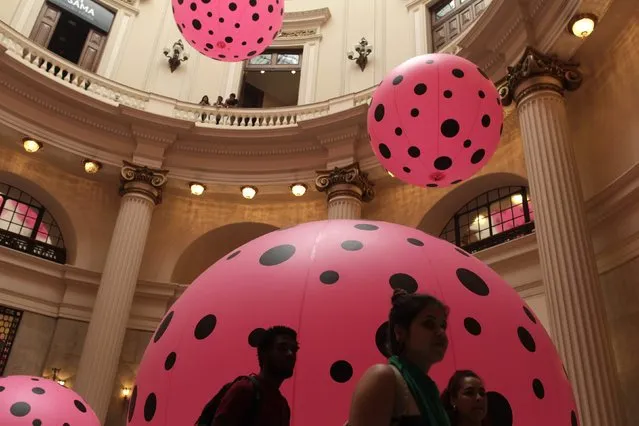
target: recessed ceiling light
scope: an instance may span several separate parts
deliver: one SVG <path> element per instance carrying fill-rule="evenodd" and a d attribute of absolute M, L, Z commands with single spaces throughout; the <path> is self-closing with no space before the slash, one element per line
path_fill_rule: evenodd
<path fill-rule="evenodd" d="M 189 185 L 191 194 L 193 195 L 200 196 L 206 191 L 206 187 L 202 184 L 195 182 L 191 182 Z"/>
<path fill-rule="evenodd" d="M 85 172 L 89 174 L 95 174 L 102 168 L 102 164 L 96 161 L 86 159 L 83 163 Z"/>
<path fill-rule="evenodd" d="M 253 199 L 257 193 L 257 188 L 256 188 L 252 186 L 243 186 L 241 189 L 242 196 L 246 199 Z"/>
<path fill-rule="evenodd" d="M 569 24 L 569 31 L 574 35 L 579 38 L 584 39 L 591 35 L 597 23 L 597 17 L 592 14 L 579 14 L 572 18 Z"/>
<path fill-rule="evenodd" d="M 306 193 L 307 189 L 306 185 L 302 183 L 298 183 L 291 185 L 291 191 L 294 196 L 298 197 L 302 196 Z"/>
<path fill-rule="evenodd" d="M 30 153 L 34 153 L 40 150 L 43 146 L 41 143 L 33 139 L 29 138 L 25 138 L 24 140 L 23 138 L 23 147 L 26 152 Z"/>

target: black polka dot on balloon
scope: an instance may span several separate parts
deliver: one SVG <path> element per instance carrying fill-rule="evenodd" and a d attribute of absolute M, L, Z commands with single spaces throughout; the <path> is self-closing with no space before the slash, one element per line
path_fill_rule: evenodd
<path fill-rule="evenodd" d="M 294 255 L 296 250 L 294 246 L 289 244 L 284 244 L 272 248 L 263 253 L 259 259 L 259 263 L 264 266 L 275 266 L 280 264 L 290 259 Z"/>
<path fill-rule="evenodd" d="M 207 17 L 209 17 L 209 18 L 213 16 L 212 12 L 207 12 Z M 212 32 L 211 30 L 210 32 Z"/>
<path fill-rule="evenodd" d="M 485 150 L 484 149 L 480 149 L 473 153 L 473 154 L 471 157 L 471 162 L 472 164 L 476 164 L 478 163 L 484 158 L 485 154 Z"/>
<path fill-rule="evenodd" d="M 543 399 L 545 395 L 545 390 L 542 382 L 538 379 L 534 379 L 532 383 L 533 391 L 535 395 L 538 399 Z"/>
<path fill-rule="evenodd" d="M 377 122 L 379 122 L 383 120 L 385 113 L 385 108 L 383 104 L 378 104 L 380 105 L 377 105 L 374 111 L 374 117 Z"/>
<path fill-rule="evenodd" d="M 444 97 L 447 98 L 451 98 L 453 94 L 452 91 L 448 90 L 445 90 L 443 94 Z"/>
<path fill-rule="evenodd" d="M 233 38 L 229 36 L 225 37 L 225 42 L 227 43 L 231 43 L 233 42 Z"/>
<path fill-rule="evenodd" d="M 459 183 L 463 180 L 460 179 L 456 180 L 455 180 L 450 183 L 454 185 Z"/>
<path fill-rule="evenodd" d="M 211 30 L 208 31 L 209 35 L 213 35 L 215 33 Z"/>
<path fill-rule="evenodd" d="M 411 244 L 417 246 L 424 246 L 424 242 L 418 239 L 414 238 L 408 238 L 407 241 Z"/>
<path fill-rule="evenodd" d="M 483 99 L 484 97 L 485 99 L 485 92 L 481 90 L 479 90 L 478 95 L 479 97 Z"/>
<path fill-rule="evenodd" d="M 411 276 L 407 274 L 403 273 L 396 273 L 391 276 L 389 280 L 390 286 L 394 289 L 402 289 L 409 293 L 415 293 L 418 288 L 418 284 L 416 280 Z"/>
<path fill-rule="evenodd" d="M 414 93 L 417 95 L 421 95 L 425 94 L 427 90 L 427 86 L 421 82 L 414 87 Z"/>
<path fill-rule="evenodd" d="M 517 332 L 520 341 L 524 348 L 530 352 L 536 352 L 536 344 L 531 334 L 523 327 L 518 327 Z"/>
<path fill-rule="evenodd" d="M 484 115 L 483 115 L 481 120 L 482 126 L 486 128 L 490 126 L 491 120 L 490 116 L 486 114 Z"/>
<path fill-rule="evenodd" d="M 242 46 L 246 46 L 247 44 L 247 42 L 246 41 L 242 41 L 241 45 L 242 43 Z"/>
<path fill-rule="evenodd" d="M 405 166 L 401 169 L 406 173 L 411 173 L 411 169 L 408 167 Z"/>
<path fill-rule="evenodd" d="M 156 332 L 153 339 L 154 342 L 158 342 L 159 340 L 166 331 L 174 315 L 174 311 L 171 311 L 163 320 Z"/>
<path fill-rule="evenodd" d="M 419 109 L 415 108 L 411 109 L 410 115 L 413 117 L 418 117 L 419 115 Z"/>
<path fill-rule="evenodd" d="M 430 184 L 426 184 L 426 187 L 435 188 L 433 187 L 438 187 L 438 185 L 433 183 L 428 183 Z"/>
<path fill-rule="evenodd" d="M 453 76 L 460 78 L 464 77 L 464 72 L 460 69 L 453 69 L 452 72 Z"/>
<path fill-rule="evenodd" d="M 271 13 L 275 10 L 274 9 L 272 5 L 269 5 L 268 8 L 267 7 L 269 13 Z"/>
<path fill-rule="evenodd" d="M 31 381 L 39 381 L 39 379 L 37 378 L 31 378 Z"/>
<path fill-rule="evenodd" d="M 192 22 L 192 26 L 197 30 L 200 30 L 202 27 L 202 25 L 200 21 L 196 19 L 195 18 Z"/>
<path fill-rule="evenodd" d="M 249 2 L 250 6 L 255 7 L 257 3 L 257 0 L 250 0 Z"/>
<path fill-rule="evenodd" d="M 330 375 L 333 380 L 338 383 L 345 383 L 349 381 L 353 374 L 353 369 L 350 363 L 346 361 L 342 360 L 341 361 L 337 361 L 331 366 L 330 371 Z"/>
<path fill-rule="evenodd" d="M 339 279 L 339 275 L 336 271 L 329 270 L 322 272 L 320 275 L 320 280 L 323 284 L 332 285 L 330 284 L 335 284 Z"/>
<path fill-rule="evenodd" d="M 14 404 L 10 407 L 10 411 L 13 416 L 18 417 L 23 417 L 27 415 L 31 411 L 31 407 L 28 403 L 24 402 L 18 402 Z"/>
<path fill-rule="evenodd" d="M 434 62 L 435 61 L 431 59 L 427 59 L 429 60 L 426 60 L 426 64 L 433 64 Z"/>
<path fill-rule="evenodd" d="M 442 135 L 446 137 L 451 138 L 457 135 L 460 129 L 459 123 L 456 120 L 452 119 L 446 119 L 441 125 L 441 131 Z"/>
<path fill-rule="evenodd" d="M 446 170 L 452 166 L 452 159 L 448 157 L 444 156 L 442 156 L 437 158 L 434 162 L 434 167 L 439 170 Z"/>
<path fill-rule="evenodd" d="M 45 393 L 45 390 L 42 388 L 38 387 L 34 387 L 32 390 L 33 393 L 39 395 L 41 395 Z"/>
<path fill-rule="evenodd" d="M 473 272 L 467 269 L 463 268 L 458 268 L 456 272 L 457 277 L 463 286 L 473 293 L 480 296 L 487 296 L 490 292 L 489 288 L 482 278 Z"/>
<path fill-rule="evenodd" d="M 87 408 L 86 407 L 82 402 L 78 400 L 74 400 L 74 404 L 75 406 L 80 412 L 85 413 L 87 412 Z"/>
<path fill-rule="evenodd" d="M 487 392 L 487 401 L 488 411 L 487 418 L 491 419 L 491 424 L 502 426 L 513 426 L 513 414 L 511 406 L 507 399 L 499 393 L 490 391 L 492 392 Z"/>
<path fill-rule="evenodd" d="M 576 413 L 574 412 L 576 411 L 571 411 L 571 426 L 578 426 L 578 422 Z"/>
<path fill-rule="evenodd" d="M 420 156 L 421 152 L 419 148 L 415 146 L 411 146 L 410 148 L 409 146 L 408 152 L 407 150 L 409 156 L 413 158 L 417 158 Z"/>
<path fill-rule="evenodd" d="M 527 317 L 535 324 L 537 323 L 536 319 L 532 312 L 525 306 L 524 305 L 523 309 Z"/>
<path fill-rule="evenodd" d="M 263 39 L 264 41 L 263 37 L 259 37 L 257 40 L 258 45 L 259 44 L 263 43 Z"/>
<path fill-rule="evenodd" d="M 153 418 L 155 414 L 157 405 L 157 398 L 155 394 L 156 393 L 150 393 L 147 398 L 145 402 L 144 409 L 144 417 L 147 422 L 150 422 Z"/>
<path fill-rule="evenodd" d="M 254 51 L 249 51 L 251 52 L 248 52 L 247 56 L 252 56 L 256 54 L 258 52 Z"/>
<path fill-rule="evenodd" d="M 229 10 L 234 11 L 237 9 L 237 4 L 233 2 L 230 2 L 228 6 Z"/>
<path fill-rule="evenodd" d="M 224 23 L 224 19 L 225 18 L 221 17 L 217 20 L 221 23 Z"/>
<path fill-rule="evenodd" d="M 165 360 L 164 367 L 167 371 L 172 369 L 175 364 L 177 356 L 176 352 L 171 352 L 166 358 Z"/>
<path fill-rule="evenodd" d="M 391 157 L 391 152 L 389 148 L 386 144 L 382 143 L 380 143 L 378 147 L 379 150 L 381 155 L 386 159 L 390 159 Z"/>
<path fill-rule="evenodd" d="M 229 255 L 226 259 L 226 260 L 230 260 L 234 258 L 240 254 L 241 252 L 242 251 L 238 250 L 234 252 Z"/>
<path fill-rule="evenodd" d="M 463 144 L 464 148 L 468 148 L 472 145 L 472 141 L 468 139 L 463 142 Z"/>
<path fill-rule="evenodd" d="M 194 2 L 190 4 L 190 8 L 192 11 L 196 11 L 197 9 L 197 4 Z"/>
<path fill-rule="evenodd" d="M 217 323 L 217 319 L 215 315 L 210 314 L 203 317 L 197 324 L 194 330 L 194 335 L 196 339 L 201 340 L 206 339 L 213 331 Z"/>
<path fill-rule="evenodd" d="M 254 21 L 258 21 L 260 17 L 258 13 L 254 13 L 253 15 L 252 13 L 252 20 Z"/>
<path fill-rule="evenodd" d="M 221 58 L 226 58 L 226 55 L 222 54 L 219 54 L 218 57 Z"/>
<path fill-rule="evenodd" d="M 129 402 L 128 415 L 128 420 L 130 423 L 133 417 L 137 399 L 137 384 L 133 389 L 131 397 Z"/>
<path fill-rule="evenodd" d="M 394 131 L 397 136 L 401 136 L 403 134 L 403 130 L 399 127 L 396 127 Z"/>
<path fill-rule="evenodd" d="M 178 4 L 181 5 L 183 4 L 184 0 L 178 0 Z"/>
<path fill-rule="evenodd" d="M 262 340 L 263 337 L 266 331 L 264 328 L 256 328 L 249 334 L 248 341 L 249 345 L 254 348 L 257 348 Z"/>
<path fill-rule="evenodd" d="M 379 326 L 376 332 L 375 337 L 375 341 L 378 351 L 385 357 L 390 357 L 391 354 L 388 345 L 388 339 L 389 323 L 385 322 Z"/>
<path fill-rule="evenodd" d="M 392 84 L 395 85 L 397 85 L 401 83 L 403 79 L 403 77 L 402 75 L 398 75 L 392 80 Z"/>
<path fill-rule="evenodd" d="M 456 247 L 455 250 L 459 253 L 467 257 L 470 257 L 470 255 L 463 250 L 459 248 Z"/>
<path fill-rule="evenodd" d="M 351 251 L 355 251 L 359 250 L 363 248 L 363 244 L 359 241 L 352 240 L 348 240 L 343 242 L 342 242 L 341 246 L 344 250 Z"/>
<path fill-rule="evenodd" d="M 481 326 L 479 322 L 475 319 L 471 317 L 468 317 L 464 319 L 464 326 L 467 332 L 471 334 L 472 335 L 477 336 L 481 334 Z"/>
<path fill-rule="evenodd" d="M 212 44 L 210 43 L 206 43 L 206 47 L 209 49 L 213 49 L 214 48 Z"/>
<path fill-rule="evenodd" d="M 5 389 L 5 387 L 1 386 L 0 387 L 0 392 L 4 391 Z"/>
<path fill-rule="evenodd" d="M 354 226 L 354 227 L 359 230 L 372 231 L 378 230 L 380 228 L 376 225 L 370 224 L 358 224 Z"/>
<path fill-rule="evenodd" d="M 42 426 L 42 421 L 39 419 L 35 419 L 34 421 L 33 419 L 32 426 Z"/>

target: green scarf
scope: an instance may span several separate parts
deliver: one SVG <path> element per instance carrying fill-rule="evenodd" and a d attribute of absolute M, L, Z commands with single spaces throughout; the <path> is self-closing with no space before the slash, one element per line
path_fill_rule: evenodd
<path fill-rule="evenodd" d="M 403 377 L 420 411 L 422 419 L 425 425 L 432 426 L 450 426 L 450 421 L 446 412 L 440 400 L 440 394 L 435 382 L 417 366 L 402 358 L 393 355 L 389 360 L 389 364 L 396 367 Z"/>

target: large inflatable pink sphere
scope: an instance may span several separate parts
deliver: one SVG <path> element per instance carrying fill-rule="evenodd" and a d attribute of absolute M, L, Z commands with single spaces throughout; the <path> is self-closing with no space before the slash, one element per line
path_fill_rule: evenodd
<path fill-rule="evenodd" d="M 491 80 L 475 65 L 466 59 L 450 54 L 429 54 L 413 58 L 401 64 L 391 71 L 374 92 L 368 113 L 368 127 L 372 148 L 382 165 L 396 177 L 409 184 L 428 187 L 442 187 L 458 183 L 469 178 L 484 166 L 495 152 L 501 135 L 503 120 L 503 113 L 499 95 Z"/>
<path fill-rule="evenodd" d="M 229 62 L 239 62 L 253 57 L 263 52 L 272 42 L 282 27 L 284 10 L 284 0 L 172 0 L 174 18 L 180 31 L 191 46 L 204 55 L 217 60 Z"/>
<path fill-rule="evenodd" d="M 53 381 L 39 377 L 25 376 L 0 377 L 0 425 L 7 426 L 100 426 L 100 422 L 95 414 L 85 401 L 73 391 Z"/>
<path fill-rule="evenodd" d="M 445 359 L 432 370 L 433 377 L 442 389 L 456 369 L 472 369 L 484 378 L 489 391 L 489 411 L 495 426 L 576 426 L 575 402 L 558 354 L 542 324 L 513 288 L 482 262 L 447 242 L 408 227 L 383 222 L 338 220 L 307 223 L 264 235 L 225 256 L 201 275 L 169 310 L 151 340 L 140 365 L 128 415 L 130 425 L 145 426 L 193 425 L 207 402 L 227 381 L 258 370 L 255 346 L 261 332 L 272 325 L 286 325 L 298 330 L 300 346 L 295 374 L 281 388 L 292 409 L 292 426 L 341 426 L 346 421 L 355 384 L 370 365 L 386 362 L 385 340 L 392 289 L 432 293 L 450 306 L 449 328 L 450 344 Z"/>

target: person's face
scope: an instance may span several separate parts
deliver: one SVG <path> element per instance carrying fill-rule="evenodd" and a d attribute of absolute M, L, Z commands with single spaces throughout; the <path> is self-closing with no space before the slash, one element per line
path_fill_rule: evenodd
<path fill-rule="evenodd" d="M 236 95 L 235 94 L 231 94 L 230 96 L 231 97 L 229 98 L 234 100 L 236 97 Z"/>
<path fill-rule="evenodd" d="M 447 322 L 447 315 L 445 309 L 435 304 L 429 304 L 417 315 L 411 324 L 407 334 L 404 337 L 405 347 L 406 351 L 421 360 L 430 364 L 434 364 L 442 360 L 446 352 L 448 345 L 448 339 L 446 334 Z"/>
<path fill-rule="evenodd" d="M 222 96 L 218 96 L 217 101 L 218 103 L 222 103 L 223 102 L 223 98 Z"/>
<path fill-rule="evenodd" d="M 202 99 L 203 102 L 209 102 L 209 100 L 208 96 L 204 96 Z"/>
<path fill-rule="evenodd" d="M 270 372 L 284 379 L 290 378 L 293 374 L 296 361 L 296 358 L 299 347 L 298 343 L 291 336 L 281 335 L 276 337 L 273 347 L 269 352 L 267 358 L 268 368 Z"/>
<path fill-rule="evenodd" d="M 456 395 L 452 396 L 452 404 L 457 410 L 460 416 L 466 419 L 470 420 L 474 423 L 479 423 L 483 420 L 487 413 L 487 402 L 486 393 L 483 382 L 479 378 L 473 377 L 465 377 L 462 381 L 460 390 Z"/>

